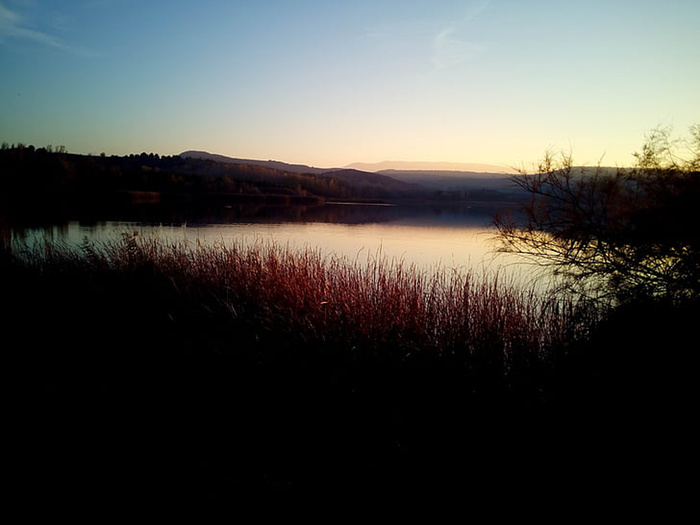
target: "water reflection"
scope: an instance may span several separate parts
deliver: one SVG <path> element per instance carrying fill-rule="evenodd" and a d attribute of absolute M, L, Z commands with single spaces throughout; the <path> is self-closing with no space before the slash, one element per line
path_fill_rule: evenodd
<path fill-rule="evenodd" d="M 188 209 L 186 214 L 180 212 L 179 216 L 172 215 L 165 221 L 174 224 L 185 222 L 193 224 L 272 223 L 305 222 L 318 222 L 336 224 L 360 224 L 394 222 L 439 222 L 465 224 L 487 224 L 491 218 L 491 210 L 484 208 L 472 208 L 461 205 L 450 206 L 442 205 L 409 205 L 363 204 L 338 202 L 318 205 L 301 206 L 235 204 L 213 208 Z"/>
<path fill-rule="evenodd" d="M 63 222 L 26 228 L 16 227 L 12 229 L 12 238 L 28 240 L 46 239 L 77 245 L 85 239 L 99 241 L 113 240 L 124 232 L 137 231 L 145 235 L 155 235 L 166 240 L 211 243 L 237 243 L 274 242 L 290 247 L 320 249 L 327 253 L 361 262 L 381 257 L 429 269 L 439 267 L 460 270 L 471 268 L 494 270 L 501 267 L 503 261 L 493 257 L 491 241 L 495 232 L 491 226 L 491 210 L 464 206 L 398 205 L 363 205 L 337 203 L 312 206 L 231 205 L 208 208 L 171 209 L 156 207 L 139 207 L 106 212 L 102 218 L 77 216 Z"/>

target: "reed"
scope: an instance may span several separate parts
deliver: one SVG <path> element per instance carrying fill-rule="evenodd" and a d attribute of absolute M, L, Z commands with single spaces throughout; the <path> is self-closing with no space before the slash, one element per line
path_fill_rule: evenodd
<path fill-rule="evenodd" d="M 283 344 L 305 344 L 345 351 L 390 355 L 401 359 L 419 352 L 466 362 L 488 362 L 507 373 L 514 368 L 549 359 L 557 351 L 585 337 L 598 316 L 597 310 L 573 297 L 565 297 L 524 289 L 498 275 L 482 275 L 438 267 L 429 272 L 402 261 L 390 260 L 380 253 L 352 261 L 311 248 L 297 249 L 271 242 L 216 244 L 173 242 L 126 232 L 119 239 L 101 243 L 87 242 L 73 247 L 51 243 L 14 247 L 12 253 L 22 264 L 46 273 L 67 275 L 94 286 L 102 279 L 157 281 L 166 289 L 169 299 L 158 306 L 168 310 L 160 313 L 177 322 L 184 310 L 200 309 L 200 316 L 210 314 L 223 322 L 245 323 L 251 340 Z"/>
<path fill-rule="evenodd" d="M 551 436 L 578 436 L 581 413 L 599 414 L 610 398 L 593 399 L 587 367 L 568 366 L 574 372 L 556 377 L 560 358 L 589 336 L 599 311 L 577 300 L 524 289 L 504 278 L 437 267 L 430 271 L 376 254 L 354 261 L 317 250 L 263 242 L 251 245 L 173 242 L 127 233 L 111 242 L 64 245 L 53 243 L 5 246 L 0 252 L 0 276 L 5 304 L 12 305 L 5 317 L 6 331 L 22 335 L 4 350 L 20 362 L 12 368 L 36 441 L 32 454 L 40 472 L 61 472 L 92 467 L 98 457 L 102 483 L 143 484 L 148 495 L 153 488 L 151 477 L 138 474 L 151 464 L 164 493 L 200 494 L 205 501 L 231 493 L 231 484 L 250 492 L 344 490 L 353 495 L 358 487 L 380 491 L 429 490 L 467 481 L 472 492 L 489 479 L 522 479 L 591 446 L 583 436 L 578 444 Z M 42 452 L 49 434 L 60 453 Z M 83 436 L 96 436 L 98 426 L 102 432 L 87 449 Z"/>

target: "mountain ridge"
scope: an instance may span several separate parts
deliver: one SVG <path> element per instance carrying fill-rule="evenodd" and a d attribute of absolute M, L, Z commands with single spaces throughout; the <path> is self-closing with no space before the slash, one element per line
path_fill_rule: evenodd
<path fill-rule="evenodd" d="M 196 150 L 188 150 L 181 153 L 179 156 L 185 158 L 191 158 L 221 162 L 229 164 L 241 164 L 261 166 L 275 169 L 292 173 L 299 173 L 304 174 L 308 173 L 315 174 L 321 174 L 334 169 L 332 168 L 319 168 L 301 164 L 292 164 L 274 160 L 263 160 L 238 158 L 217 154 L 210 153 L 206 151 Z"/>
<path fill-rule="evenodd" d="M 221 162 L 264 166 L 295 173 L 308 173 L 319 174 L 342 170 L 355 170 L 363 172 L 390 174 L 387 172 L 431 172 L 469 173 L 511 175 L 517 173 L 514 169 L 493 164 L 419 161 L 385 161 L 373 163 L 356 162 L 346 166 L 328 167 L 318 167 L 301 164 L 288 163 L 276 160 L 265 160 L 240 158 L 217 154 L 201 150 L 188 150 L 180 153 L 180 157 L 191 158 L 196 158 Z"/>
<path fill-rule="evenodd" d="M 293 164 L 272 160 L 267 161 L 237 158 L 195 150 L 184 151 L 180 156 L 200 159 L 223 163 L 265 167 L 290 173 L 332 177 L 349 183 L 384 187 L 400 193 L 415 193 L 421 191 L 433 191 L 469 193 L 480 192 L 496 192 L 505 199 L 510 198 L 520 193 L 514 186 L 512 180 L 513 170 L 506 172 L 499 166 L 489 164 L 467 163 L 388 161 L 377 163 L 354 163 L 346 167 L 328 168 L 319 168 L 301 164 Z M 399 169 L 419 166 L 425 169 Z"/>
<path fill-rule="evenodd" d="M 333 179 L 338 182 L 352 186 L 357 190 L 378 197 L 389 197 L 391 193 L 396 196 L 414 196 L 430 189 L 418 183 L 411 181 L 405 181 L 380 173 L 368 172 L 350 168 L 320 168 L 299 164 L 291 164 L 273 160 L 264 161 L 260 160 L 236 158 L 217 154 L 213 154 L 203 151 L 189 150 L 182 153 L 179 157 L 201 160 L 218 163 L 230 166 L 252 166 L 256 168 L 271 169 L 281 173 L 286 173 L 298 176 L 312 176 L 324 179 Z"/>
<path fill-rule="evenodd" d="M 367 171 L 373 172 L 394 171 L 420 171 L 443 172 L 471 172 L 484 173 L 509 174 L 516 174 L 515 170 L 509 167 L 492 164 L 478 163 L 443 162 L 421 161 L 384 161 L 373 163 L 362 163 L 360 162 L 351 164 L 347 167 Z"/>

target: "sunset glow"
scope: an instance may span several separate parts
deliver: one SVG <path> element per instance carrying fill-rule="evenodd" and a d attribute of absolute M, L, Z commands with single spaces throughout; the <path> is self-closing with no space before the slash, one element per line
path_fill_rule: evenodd
<path fill-rule="evenodd" d="M 578 162 L 628 166 L 650 128 L 670 124 L 681 133 L 700 119 L 700 35 L 697 30 L 700 8 L 698 1 L 604 1 L 572 2 L 495 0 L 397 1 L 260 1 L 144 2 L 111 0 L 62 2 L 0 0 L 0 140 L 11 143 L 64 145 L 69 152 L 118 155 L 147 151 L 169 156 L 192 148 L 240 158 L 267 159 L 325 167 L 391 161 L 471 162 L 510 166 L 533 162 L 548 148 L 570 150 Z"/>

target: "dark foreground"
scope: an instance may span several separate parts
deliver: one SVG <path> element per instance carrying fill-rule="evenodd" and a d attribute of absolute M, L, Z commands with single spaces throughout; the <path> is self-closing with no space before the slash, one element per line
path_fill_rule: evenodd
<path fill-rule="evenodd" d="M 359 505 L 371 498 L 399 499 L 406 504 L 436 495 L 454 497 L 467 508 L 524 513 L 527 507 L 577 516 L 612 503 L 621 514 L 655 509 L 672 515 L 693 494 L 684 480 L 695 459 L 695 340 L 687 339 L 697 310 L 648 307 L 619 312 L 586 342 L 570 349 L 544 368 L 518 371 L 507 379 L 485 366 L 477 378 L 455 357 L 419 352 L 406 356 L 328 348 L 315 341 L 299 341 L 292 334 L 260 333 L 247 321 L 224 319 L 215 311 L 182 304 L 177 324 L 166 314 L 178 291 L 144 273 L 76 285 L 71 276 L 45 275 L 5 260 L 2 267 L 4 348 L 11 424 L 5 430 L 14 440 L 5 450 L 13 466 L 12 483 L 28 509 L 122 509 L 144 503 L 165 508 L 241 504 L 290 496 L 326 501 L 340 499 Z"/>

